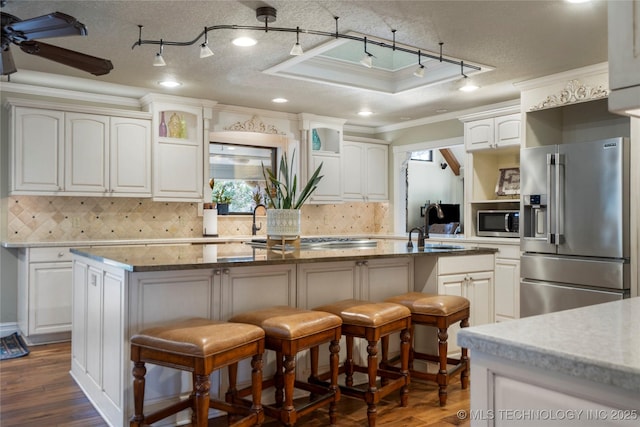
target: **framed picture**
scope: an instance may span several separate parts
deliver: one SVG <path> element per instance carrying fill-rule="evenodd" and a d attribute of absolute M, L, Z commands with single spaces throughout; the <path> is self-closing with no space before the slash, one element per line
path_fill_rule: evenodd
<path fill-rule="evenodd" d="M 520 194 L 520 172 L 519 168 L 504 168 L 499 170 L 500 171 L 498 180 L 495 191 L 498 196 L 516 196 Z"/>

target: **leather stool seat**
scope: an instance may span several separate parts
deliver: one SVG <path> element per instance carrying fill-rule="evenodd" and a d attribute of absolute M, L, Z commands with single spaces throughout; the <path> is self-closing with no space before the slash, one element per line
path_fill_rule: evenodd
<path fill-rule="evenodd" d="M 325 312 L 307 310 L 286 306 L 277 306 L 234 315 L 229 322 L 248 323 L 262 328 L 265 333 L 265 348 L 276 352 L 276 372 L 274 377 L 263 381 L 262 388 L 275 387 L 275 405 L 263 405 L 266 414 L 279 420 L 287 426 L 293 426 L 298 418 L 324 405 L 329 404 L 329 415 L 331 424 L 336 424 L 336 404 L 340 398 L 340 391 L 337 385 L 339 343 L 341 332 L 342 320 L 336 315 Z M 307 382 L 295 380 L 295 358 L 297 353 L 310 348 L 312 356 L 311 376 Z M 327 384 L 321 383 L 317 378 L 319 345 L 329 343 L 331 381 Z M 295 387 L 311 393 L 309 402 L 294 406 L 293 395 Z"/>
<path fill-rule="evenodd" d="M 396 390 L 400 389 L 401 406 L 407 406 L 408 402 L 410 334 L 411 322 L 411 311 L 402 305 L 385 302 L 375 302 L 353 299 L 349 299 L 317 307 L 314 310 L 332 313 L 342 317 L 342 333 L 346 337 L 347 357 L 340 372 L 346 375 L 345 384 L 340 386 L 342 392 L 346 395 L 363 399 L 368 405 L 367 415 L 369 427 L 376 426 L 377 404 L 383 397 Z M 377 345 L 380 340 L 383 348 L 388 347 L 388 342 L 390 335 L 396 332 L 400 333 L 401 343 L 401 367 L 399 372 L 386 369 L 386 353 L 379 367 L 377 357 Z M 367 366 L 360 366 L 355 364 L 353 358 L 354 338 L 361 338 L 367 340 Z M 366 389 L 353 386 L 353 376 L 355 372 L 367 373 L 368 381 Z M 380 386 L 376 383 L 379 376 Z"/>
<path fill-rule="evenodd" d="M 411 292 L 386 299 L 386 301 L 404 305 L 412 311 L 412 338 L 414 334 L 415 325 L 425 325 L 438 328 L 438 356 L 417 352 L 412 344 L 410 359 L 410 371 L 413 378 L 437 382 L 439 386 L 439 400 L 440 406 L 446 405 L 448 384 L 451 376 L 460 373 L 461 387 L 466 390 L 469 380 L 469 363 L 468 352 L 466 348 L 461 348 L 461 355 L 460 359 L 448 358 L 448 327 L 458 322 L 462 328 L 469 326 L 470 307 L 469 300 L 459 296 L 428 294 L 417 292 Z M 412 364 L 415 359 L 439 362 L 439 369 L 436 374 L 415 370 Z M 448 365 L 454 365 L 450 370 Z"/>
<path fill-rule="evenodd" d="M 131 427 L 151 424 L 187 408 L 192 407 L 192 425 L 202 427 L 209 425 L 207 418 L 209 408 L 215 408 L 234 415 L 243 415 L 242 419 L 229 425 L 238 426 L 261 425 L 264 419 L 261 400 L 262 355 L 264 351 L 264 332 L 261 328 L 248 324 L 220 322 L 202 318 L 192 318 L 145 329 L 131 337 L 131 359 L 134 363 L 133 373 L 134 379 L 134 397 L 135 413 L 131 420 Z M 187 400 L 179 402 L 168 407 L 145 416 L 143 412 L 145 379 L 146 370 L 145 363 L 163 366 L 193 372 L 193 392 Z M 248 407 L 240 402 L 235 393 L 237 362 L 252 357 L 252 405 Z M 213 399 L 209 394 L 210 385 L 209 376 L 212 372 L 229 365 L 229 391 L 224 402 Z"/>

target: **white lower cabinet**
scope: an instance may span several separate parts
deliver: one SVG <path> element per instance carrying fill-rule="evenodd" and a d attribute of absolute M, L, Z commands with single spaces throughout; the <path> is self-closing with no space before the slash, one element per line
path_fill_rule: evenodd
<path fill-rule="evenodd" d="M 52 248 L 28 248 L 19 250 L 18 291 L 18 326 L 21 334 L 29 344 L 39 344 L 58 341 L 66 341 L 70 339 L 72 316 L 71 312 L 72 270 L 71 255 L 68 247 L 56 247 Z"/>
<path fill-rule="evenodd" d="M 495 321 L 498 322 L 520 318 L 519 312 L 520 300 L 519 294 L 520 280 L 520 253 L 519 242 L 510 245 L 506 244 L 492 245 L 486 244 L 478 245 L 484 247 L 490 247 L 498 249 L 495 258 L 495 297 L 494 301 L 495 313 Z"/>
<path fill-rule="evenodd" d="M 493 323 L 495 319 L 494 312 L 494 255 L 480 255 L 478 256 L 461 256 L 441 257 L 438 261 L 438 294 L 462 296 L 468 299 L 470 303 L 470 317 L 469 321 L 470 327 L 488 323 Z M 456 343 L 457 332 L 460 328 L 459 323 L 448 328 L 448 354 L 458 354 L 460 350 Z"/>

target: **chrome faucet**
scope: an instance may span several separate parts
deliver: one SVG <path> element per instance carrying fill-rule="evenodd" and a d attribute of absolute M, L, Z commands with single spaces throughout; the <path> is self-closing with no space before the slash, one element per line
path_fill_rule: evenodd
<path fill-rule="evenodd" d="M 430 210 L 435 208 L 437 213 L 438 218 L 442 219 L 444 216 L 444 214 L 442 210 L 440 205 L 437 203 L 431 203 L 425 210 L 425 215 L 424 238 L 427 239 L 429 238 L 429 214 Z"/>
<path fill-rule="evenodd" d="M 263 208 L 267 209 L 265 205 L 261 204 L 257 204 L 253 210 L 252 223 L 252 235 L 256 235 L 258 230 L 260 230 L 262 225 L 261 222 L 259 226 L 256 225 L 256 212 L 259 207 L 263 207 Z"/>
<path fill-rule="evenodd" d="M 418 248 L 419 250 L 424 249 L 425 245 L 425 239 L 424 234 L 422 229 L 418 227 L 414 227 L 416 228 L 411 229 L 409 233 L 409 240 L 407 244 L 407 248 L 411 249 L 413 246 L 411 239 L 412 232 L 417 230 L 418 232 Z"/>

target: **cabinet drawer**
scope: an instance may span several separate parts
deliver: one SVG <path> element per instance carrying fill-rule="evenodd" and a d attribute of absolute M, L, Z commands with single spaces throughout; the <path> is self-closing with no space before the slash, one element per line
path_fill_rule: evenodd
<path fill-rule="evenodd" d="M 496 248 L 499 250 L 496 254 L 496 258 L 502 258 L 518 260 L 520 259 L 520 246 L 518 245 L 483 244 L 479 244 L 478 247 L 489 248 Z"/>
<path fill-rule="evenodd" d="M 455 256 L 441 257 L 438 261 L 438 275 L 475 272 L 482 271 L 494 271 L 494 256 L 487 254 L 488 255 Z"/>
<path fill-rule="evenodd" d="M 45 248 L 29 248 L 29 262 L 47 262 L 68 261 L 72 261 L 72 255 L 70 252 L 70 247 L 49 247 Z"/>

